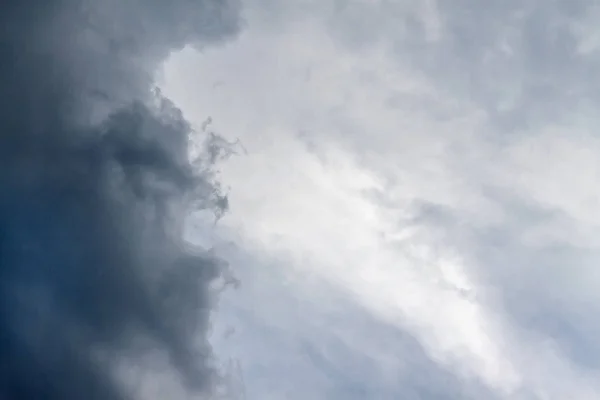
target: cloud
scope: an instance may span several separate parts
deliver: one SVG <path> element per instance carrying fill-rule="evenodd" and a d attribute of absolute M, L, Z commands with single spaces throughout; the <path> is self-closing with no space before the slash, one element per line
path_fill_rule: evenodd
<path fill-rule="evenodd" d="M 152 88 L 156 66 L 172 51 L 192 42 L 201 47 L 233 37 L 239 29 L 239 4 L 234 1 L 176 1 L 167 3 L 58 1 L 8 1 L 0 7 L 1 94 L 0 117 L 0 302 L 2 309 L 0 324 L 2 367 L 0 374 L 1 399 L 128 399 L 144 388 L 134 388 L 119 373 L 124 367 L 145 370 L 148 365 L 167 369 L 187 390 L 207 394 L 215 388 L 217 373 L 207 336 L 209 312 L 214 301 L 210 285 L 221 273 L 222 261 L 184 242 L 179 228 L 190 206 L 218 210 L 223 203 L 219 187 L 203 152 L 190 165 L 188 142 L 193 132 L 176 107 Z"/>
<path fill-rule="evenodd" d="M 292 288 L 299 274 L 328 284 L 353 299 L 343 307 L 363 309 L 380 324 L 372 322 L 373 334 L 386 325 L 417 339 L 428 358 L 457 377 L 465 388 L 479 383 L 499 398 L 597 399 L 597 295 L 596 186 L 598 148 L 595 85 L 598 58 L 593 40 L 596 29 L 589 22 L 598 10 L 591 2 L 496 2 L 484 5 L 467 2 L 412 7 L 403 2 L 354 1 L 337 7 L 335 2 L 298 2 L 268 10 L 259 2 L 248 2 L 249 28 L 234 44 L 200 55 L 188 49 L 174 56 L 167 65 L 165 90 L 176 98 L 192 121 L 201 121 L 209 114 L 222 123 L 222 130 L 238 133 L 249 154 L 224 166 L 222 177 L 231 187 L 230 198 L 233 212 L 224 219 L 228 236 L 262 260 L 276 260 Z M 373 346 L 375 339 L 361 337 L 346 354 L 356 354 Z M 280 330 L 295 331 L 305 322 L 280 320 Z M 309 302 L 319 290 L 297 291 L 298 299 Z M 339 358 L 334 363 L 341 371 L 359 363 Z M 323 313 L 334 317 L 340 310 L 306 312 L 306 320 Z M 315 332 L 330 332 L 326 321 L 311 328 Z M 187 86 L 190 76 L 199 76 L 196 91 Z M 397 365 L 390 365 L 389 374 L 405 374 Z M 324 338 L 311 338 L 314 349 L 326 342 Z M 358 330 L 354 315 L 341 317 Z M 271 297 L 253 307 L 269 309 Z M 326 364 L 323 354 L 317 355 L 313 365 Z M 340 385 L 357 378 L 330 378 Z M 379 354 L 375 363 L 385 366 L 385 357 Z M 281 338 L 287 333 L 271 332 L 268 337 Z M 249 347 L 262 339 L 248 336 Z M 323 289 L 324 303 L 332 290 Z M 238 118 L 224 121 L 233 112 Z"/>

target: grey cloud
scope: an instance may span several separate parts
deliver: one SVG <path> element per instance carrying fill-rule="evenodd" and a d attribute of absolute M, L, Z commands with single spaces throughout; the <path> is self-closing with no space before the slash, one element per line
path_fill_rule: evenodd
<path fill-rule="evenodd" d="M 233 1 L 185 1 L 153 2 L 137 1 L 34 0 L 3 2 L 0 8 L 0 244 L 0 398 L 8 400 L 43 399 L 124 399 L 133 397 L 115 375 L 117 363 L 149 354 L 165 358 L 189 390 L 210 394 L 217 374 L 206 336 L 212 297 L 209 285 L 220 273 L 223 263 L 199 249 L 188 248 L 179 234 L 179 221 L 189 204 L 216 209 L 225 202 L 209 170 L 194 171 L 187 158 L 190 128 L 177 109 L 164 97 L 151 91 L 152 77 L 162 58 L 189 42 L 202 46 L 231 38 L 239 28 L 239 3 Z"/>
<path fill-rule="evenodd" d="M 442 92 L 461 101 L 474 102 L 488 113 L 492 121 L 488 129 L 495 134 L 522 130 L 552 119 L 556 121 L 577 110 L 590 106 L 590 101 L 597 101 L 597 73 L 600 60 L 596 51 L 585 53 L 579 51 L 583 41 L 597 31 L 591 20 L 595 20 L 598 10 L 596 4 L 591 1 L 488 1 L 484 3 L 470 0 L 453 2 L 430 2 L 437 5 L 428 11 L 422 4 L 410 6 L 401 2 L 381 2 L 377 5 L 357 2 L 330 2 L 323 8 L 327 23 L 335 37 L 349 47 L 367 47 L 379 41 L 391 45 L 397 55 L 398 63 L 404 66 L 409 65 L 428 76 Z M 436 19 L 439 26 L 439 37 L 432 39 L 430 19 Z"/>
<path fill-rule="evenodd" d="M 289 269 L 282 273 L 282 265 L 277 261 L 265 262 L 265 257 L 255 260 L 253 255 L 239 248 L 227 251 L 234 265 L 245 265 L 235 272 L 245 284 L 229 298 L 225 296 L 221 304 L 234 325 L 238 327 L 227 345 L 226 339 L 222 345 L 241 360 L 248 392 L 258 398 L 264 397 L 296 399 L 362 399 L 366 398 L 389 399 L 497 399 L 497 395 L 474 377 L 464 380 L 432 359 L 419 340 L 399 324 L 388 324 L 356 302 L 354 296 L 342 288 L 298 274 L 293 274 L 292 283 L 285 286 L 281 283 L 290 280 Z"/>
<path fill-rule="evenodd" d="M 486 122 L 475 135 L 482 142 L 472 143 L 472 152 L 480 151 L 478 144 L 484 143 L 501 164 L 504 150 L 525 134 L 533 134 L 547 127 L 587 121 L 584 128 L 592 133 L 597 121 L 599 56 L 597 50 L 580 51 L 583 42 L 597 38 L 597 26 L 590 22 L 598 18 L 598 6 L 593 1 L 497 1 L 479 2 L 467 0 L 455 2 L 438 2 L 441 34 L 438 41 L 428 39 L 424 20 L 416 10 L 407 13 L 406 6 L 382 2 L 378 7 L 347 4 L 341 8 L 333 28 L 339 40 L 350 46 L 382 39 L 396 50 L 399 64 L 412 66 L 426 75 L 440 93 L 486 111 Z M 553 339 L 572 362 L 582 368 L 597 368 L 600 351 L 597 341 L 599 326 L 590 316 L 599 314 L 594 296 L 590 293 L 575 293 L 566 281 L 573 275 L 590 276 L 598 257 L 598 249 L 590 246 L 555 242 L 537 246 L 526 243 L 522 238 L 529 230 L 551 223 L 564 226 L 575 226 L 578 222 L 563 213 L 520 197 L 505 185 L 500 187 L 489 172 L 490 166 L 466 162 L 458 171 L 474 193 L 478 193 L 500 208 L 509 219 L 486 227 L 472 225 L 468 215 L 434 202 L 417 204 L 413 224 L 422 224 L 443 237 L 440 241 L 459 250 L 473 268 L 472 272 L 502 294 L 502 306 L 516 325 Z M 366 27 L 352 31 L 356 18 Z M 456 153 L 451 155 L 459 159 L 465 155 Z"/>
<path fill-rule="evenodd" d="M 435 83 L 457 97 L 469 99 L 488 112 L 488 132 L 479 132 L 480 137 L 487 136 L 500 145 L 491 151 L 500 158 L 504 147 L 509 146 L 523 134 L 532 134 L 558 123 L 562 126 L 585 119 L 587 128 L 594 128 L 596 118 L 599 60 L 597 51 L 579 52 L 582 38 L 591 37 L 596 28 L 589 29 L 589 20 L 599 12 L 596 4 L 590 1 L 516 2 L 493 2 L 479 3 L 464 1 L 443 6 L 440 12 L 446 25 L 444 38 L 437 44 L 427 45 L 413 63 L 426 70 Z M 492 226 L 478 227 L 468 225 L 468 217 L 454 210 L 436 207 L 436 215 L 430 214 L 421 221 L 445 232 L 444 240 L 459 249 L 473 267 L 473 272 L 502 294 L 502 305 L 515 325 L 554 340 L 570 362 L 583 369 L 595 369 L 600 351 L 597 341 L 600 326 L 589 317 L 598 313 L 595 296 L 583 288 L 575 288 L 569 283 L 570 277 L 585 276 L 594 279 L 591 273 L 598 258 L 598 249 L 589 245 L 556 241 L 534 246 L 523 239 L 529 231 L 545 224 L 572 228 L 579 223 L 563 212 L 534 202 L 510 192 L 511 188 L 497 185 L 493 178 L 485 173 L 476 178 L 476 168 L 487 169 L 482 165 L 471 165 L 461 172 L 472 179 L 473 188 L 503 210 L 508 219 Z M 499 106 L 506 96 L 515 98 L 509 108 Z"/>
<path fill-rule="evenodd" d="M 470 275 L 474 277 L 479 287 L 490 289 L 491 298 L 481 297 L 478 301 L 494 310 L 502 310 L 497 314 L 506 320 L 517 335 L 525 332 L 529 335 L 551 341 L 565 361 L 583 374 L 597 369 L 600 350 L 597 339 L 600 326 L 592 316 L 597 315 L 600 310 L 597 303 L 595 267 L 600 255 L 597 247 L 562 241 L 543 241 L 539 243 L 532 243 L 526 240 L 527 234 L 539 227 L 559 222 L 559 226 L 566 226 L 570 223 L 578 224 L 562 212 L 541 206 L 505 192 L 486 190 L 486 195 L 504 210 L 506 218 L 497 223 L 480 225 L 472 223 L 468 216 L 457 210 L 431 203 L 416 205 L 413 223 L 426 228 L 435 236 L 435 243 L 444 248 L 459 252 Z M 591 287 L 572 283 L 585 279 Z"/>
<path fill-rule="evenodd" d="M 486 119 L 474 134 L 475 141 L 451 150 L 452 166 L 470 192 L 479 194 L 503 211 L 503 220 L 490 226 L 480 226 L 467 211 L 443 206 L 430 197 L 430 203 L 417 205 L 415 224 L 443 237 L 440 244 L 458 251 L 473 275 L 481 280 L 500 304 L 490 304 L 490 310 L 501 310 L 497 317 L 509 319 L 507 327 L 555 340 L 566 356 L 565 365 L 586 369 L 582 375 L 597 368 L 599 351 L 597 341 L 598 324 L 590 316 L 598 315 L 597 296 L 578 293 L 564 281 L 575 269 L 591 271 L 598 258 L 597 249 L 566 243 L 549 243 L 542 246 L 534 246 L 521 239 L 528 230 L 552 221 L 577 224 L 558 210 L 548 209 L 507 191 L 507 187 L 494 187 L 493 163 L 502 161 L 503 147 L 525 132 L 535 132 L 537 128 L 550 127 L 559 120 L 568 127 L 570 118 L 582 115 L 596 121 L 598 52 L 578 53 L 581 30 L 598 11 L 592 1 L 559 1 L 502 1 L 480 2 L 474 1 L 440 2 L 441 35 L 438 41 L 427 39 L 425 24 L 416 13 L 407 13 L 399 3 L 385 2 L 365 3 L 339 2 L 340 7 L 334 7 L 332 2 L 315 3 L 309 11 L 322 13 L 330 31 L 347 46 L 370 45 L 378 40 L 392 45 L 402 66 L 410 65 L 424 74 L 440 94 L 484 111 Z M 321 357 L 316 345 L 309 346 L 315 365 L 325 364 L 327 373 L 352 380 L 358 379 L 343 366 L 349 363 L 342 355 L 335 363 Z M 345 140 L 360 135 L 356 126 L 344 126 Z M 360 136 L 356 151 L 362 153 L 373 138 Z M 518 394 L 524 398 L 536 398 L 535 387 Z M 471 151 L 486 153 L 474 163 L 470 162 Z M 453 110 L 443 117 L 450 121 L 454 115 Z M 449 398 L 465 398 L 455 391 Z M 526 380 L 530 365 L 522 369 Z M 404 105 L 414 103 L 414 99 L 407 99 Z M 263 352 L 255 358 L 266 357 Z"/>
<path fill-rule="evenodd" d="M 553 120 L 557 121 L 578 107 L 589 97 L 595 97 L 594 81 L 599 60 L 595 55 L 585 55 L 578 52 L 577 26 L 583 22 L 586 15 L 592 11 L 594 3 L 589 1 L 519 2 L 493 2 L 484 4 L 466 1 L 451 6 L 442 2 L 440 11 L 444 22 L 444 32 L 441 42 L 426 46 L 418 62 L 418 67 L 425 68 L 441 87 L 445 87 L 454 95 L 477 103 L 490 115 L 492 124 L 489 128 L 496 133 L 504 133 L 526 129 Z"/>

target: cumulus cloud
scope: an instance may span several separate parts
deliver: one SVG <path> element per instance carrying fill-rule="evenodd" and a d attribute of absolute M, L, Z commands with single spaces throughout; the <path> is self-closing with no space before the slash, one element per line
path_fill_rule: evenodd
<path fill-rule="evenodd" d="M 208 149 L 190 158 L 189 142 L 193 132 L 176 107 L 152 87 L 156 66 L 172 51 L 190 43 L 200 47 L 224 41 L 236 34 L 239 27 L 239 4 L 235 1 L 191 1 L 145 2 L 55 0 L 49 1 L 7 1 L 0 6 L 0 88 L 0 265 L 1 343 L 0 398 L 8 400 L 31 399 L 134 399 L 140 388 L 131 387 L 118 373 L 124 365 L 165 367 L 187 390 L 208 395 L 214 390 L 217 374 L 207 336 L 209 315 L 213 300 L 210 284 L 221 274 L 222 262 L 202 249 L 192 247 L 182 239 L 182 222 L 191 208 L 213 209 L 219 213 L 226 204 L 206 158 Z"/>

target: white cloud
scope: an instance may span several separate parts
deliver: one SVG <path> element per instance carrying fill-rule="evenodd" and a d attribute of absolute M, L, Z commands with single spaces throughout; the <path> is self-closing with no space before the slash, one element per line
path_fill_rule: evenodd
<path fill-rule="evenodd" d="M 210 114 L 220 131 L 241 139 L 249 154 L 231 160 L 223 167 L 222 178 L 231 188 L 231 212 L 223 221 L 223 235 L 235 241 L 259 265 L 276 263 L 277 267 L 253 267 L 245 280 L 265 289 L 252 289 L 230 304 L 242 314 L 256 313 L 256 332 L 269 325 L 274 349 L 268 360 L 246 349 L 246 369 L 261 369 L 253 360 L 282 366 L 301 340 L 320 346 L 324 336 L 343 337 L 345 330 L 327 326 L 330 317 L 355 318 L 335 307 L 364 308 L 380 324 L 410 334 L 420 342 L 430 358 L 459 377 L 466 388 L 481 381 L 497 398 L 594 399 L 600 394 L 595 368 L 572 355 L 575 339 L 549 326 L 558 321 L 577 331 L 590 350 L 600 354 L 594 334 L 600 325 L 590 321 L 597 313 L 598 275 L 591 266 L 597 259 L 598 203 L 599 139 L 594 136 L 596 117 L 569 104 L 587 89 L 578 74 L 595 61 L 589 54 L 572 66 L 553 56 L 576 57 L 560 43 L 583 29 L 573 29 L 579 11 L 523 10 L 509 4 L 497 9 L 445 8 L 431 0 L 413 8 L 410 2 L 354 2 L 337 10 L 332 2 L 297 2 L 268 11 L 248 2 L 248 30 L 227 47 L 198 53 L 188 50 L 174 56 L 165 67 L 165 90 L 198 125 Z M 387 354 L 366 335 L 354 335 L 350 348 L 358 354 L 370 352 L 391 376 L 407 374 L 391 348 Z M 283 393 L 315 377 L 308 366 L 277 379 L 290 380 L 278 389 L 262 387 L 256 398 Z M 344 391 L 314 384 L 311 398 L 334 398 Z M 285 314 L 293 300 L 315 304 L 293 319 Z M 543 21 L 556 29 L 555 40 L 546 39 L 536 30 Z M 270 271 L 284 282 L 257 279 L 258 271 Z M 262 340 L 259 333 L 240 342 L 252 347 Z M 310 276 L 319 285 L 309 288 L 299 282 Z M 348 303 L 331 299 L 338 291 L 351 299 Z M 252 298 L 253 310 L 239 306 Z M 271 316 L 272 303 L 278 303 L 280 311 Z M 336 306 L 319 308 L 328 302 Z"/>

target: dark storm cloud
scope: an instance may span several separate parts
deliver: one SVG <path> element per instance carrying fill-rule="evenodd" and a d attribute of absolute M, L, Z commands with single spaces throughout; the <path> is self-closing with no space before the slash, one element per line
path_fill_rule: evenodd
<path fill-rule="evenodd" d="M 211 299 L 209 284 L 220 274 L 221 262 L 200 251 L 185 247 L 178 229 L 187 206 L 218 208 L 225 203 L 209 172 L 192 168 L 187 158 L 190 128 L 171 102 L 151 90 L 152 73 L 168 53 L 189 43 L 201 46 L 233 36 L 238 28 L 238 4 L 233 0 L 120 1 L 112 0 L 9 0 L 0 6 L 0 400 L 41 399 L 126 399 L 134 396 L 122 387 L 114 372 L 118 362 L 149 356 L 166 360 L 188 389 L 208 394 L 216 376 L 206 335 Z"/>

